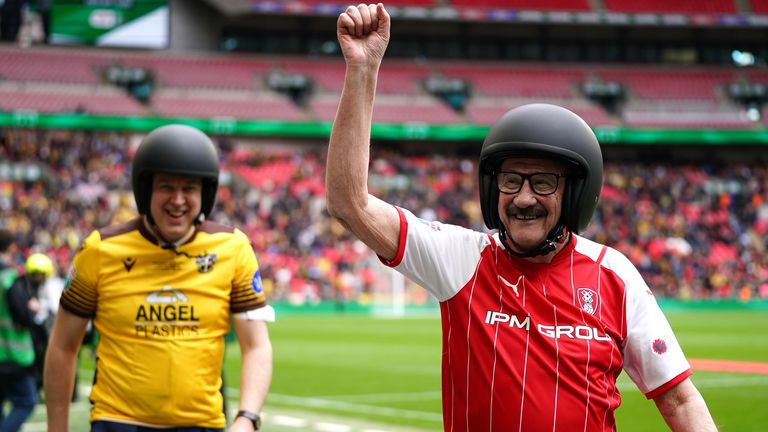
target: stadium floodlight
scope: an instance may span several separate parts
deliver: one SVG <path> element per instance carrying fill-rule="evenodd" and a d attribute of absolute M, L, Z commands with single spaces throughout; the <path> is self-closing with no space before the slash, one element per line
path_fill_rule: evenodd
<path fill-rule="evenodd" d="M 749 106 L 746 111 L 746 115 L 749 120 L 755 122 L 756 122 L 760 121 L 761 117 L 762 117 L 760 108 L 757 106 L 752 105 L 754 106 Z"/>
<path fill-rule="evenodd" d="M 731 57 L 735 65 L 743 67 L 749 66 L 753 66 L 755 63 L 755 56 L 751 52 L 736 50 L 732 50 Z"/>

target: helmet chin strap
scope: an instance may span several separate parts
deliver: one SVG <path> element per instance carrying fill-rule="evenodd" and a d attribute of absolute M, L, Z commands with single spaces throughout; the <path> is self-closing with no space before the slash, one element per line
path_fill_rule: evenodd
<path fill-rule="evenodd" d="M 556 249 L 558 244 L 562 244 L 564 242 L 567 232 L 562 222 L 559 222 L 549 233 L 543 242 L 539 246 L 526 250 L 517 243 L 511 237 L 507 236 L 506 229 L 503 224 L 499 230 L 499 234 L 500 238 L 503 242 L 506 241 L 525 251 L 522 254 L 514 251 L 508 247 L 507 250 L 510 254 L 518 257 L 527 258 L 547 255 Z"/>

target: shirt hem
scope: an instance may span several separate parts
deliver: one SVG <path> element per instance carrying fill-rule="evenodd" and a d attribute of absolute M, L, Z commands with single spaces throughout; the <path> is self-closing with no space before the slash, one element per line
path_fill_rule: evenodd
<path fill-rule="evenodd" d="M 690 368 L 678 375 L 674 378 L 661 386 L 649 392 L 645 393 L 646 398 L 650 400 L 664 393 L 692 375 L 692 371 Z"/>

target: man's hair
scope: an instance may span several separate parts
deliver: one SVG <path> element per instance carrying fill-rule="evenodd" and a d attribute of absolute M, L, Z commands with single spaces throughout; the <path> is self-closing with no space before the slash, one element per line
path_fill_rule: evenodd
<path fill-rule="evenodd" d="M 13 243 L 14 239 L 13 235 L 10 230 L 6 229 L 0 228 L 0 253 L 3 253 L 7 251 Z"/>

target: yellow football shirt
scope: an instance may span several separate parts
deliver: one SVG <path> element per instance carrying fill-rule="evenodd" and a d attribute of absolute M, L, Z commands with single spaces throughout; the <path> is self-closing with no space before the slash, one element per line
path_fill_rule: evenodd
<path fill-rule="evenodd" d="M 246 235 L 239 230 L 205 221 L 190 241 L 174 250 L 164 249 L 155 242 L 139 218 L 126 223 L 91 233 L 75 255 L 67 286 L 61 298 L 61 306 L 71 313 L 91 319 L 100 337 L 97 349 L 96 371 L 90 400 L 93 404 L 91 420 L 109 420 L 158 426 L 192 426 L 221 428 L 225 426 L 222 397 L 220 393 L 224 337 L 229 330 L 231 314 L 255 309 L 266 305 L 255 254 Z"/>

